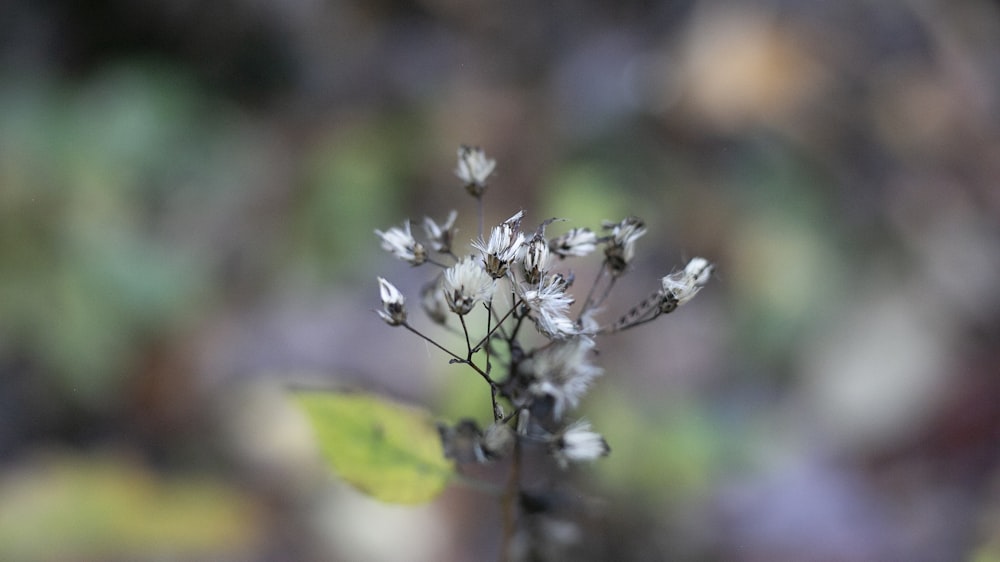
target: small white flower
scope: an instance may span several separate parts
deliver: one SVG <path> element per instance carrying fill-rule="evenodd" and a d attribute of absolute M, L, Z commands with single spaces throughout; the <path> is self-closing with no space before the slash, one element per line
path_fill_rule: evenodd
<path fill-rule="evenodd" d="M 605 252 L 608 264 L 614 274 L 620 274 L 624 272 L 627 266 L 633 259 L 635 242 L 646 233 L 643 221 L 637 217 L 631 216 L 618 223 L 603 223 L 603 229 L 611 231 L 606 241 Z"/>
<path fill-rule="evenodd" d="M 406 261 L 415 266 L 423 263 L 426 259 L 426 250 L 412 235 L 409 221 L 406 221 L 403 228 L 392 227 L 386 233 L 376 229 L 375 232 L 382 240 L 382 248 L 391 253 L 399 259 Z"/>
<path fill-rule="evenodd" d="M 550 266 L 551 258 L 548 245 L 541 233 L 536 233 L 528 243 L 524 246 L 524 255 L 522 259 L 522 267 L 525 277 L 526 282 L 533 285 L 539 283 L 544 275 L 548 272 Z"/>
<path fill-rule="evenodd" d="M 457 212 L 452 210 L 443 224 L 439 225 L 429 217 L 424 217 L 423 228 L 432 247 L 435 251 L 442 253 L 447 253 L 451 251 L 451 245 L 454 238 L 455 232 L 454 224 L 457 217 Z"/>
<path fill-rule="evenodd" d="M 569 426 L 559 435 L 555 437 L 551 445 L 553 454 L 562 468 L 566 468 L 570 462 L 592 461 L 609 454 L 610 449 L 603 437 L 592 430 L 589 423 L 581 420 Z"/>
<path fill-rule="evenodd" d="M 391 326 L 397 326 L 405 323 L 406 319 L 405 299 L 399 290 L 393 285 L 382 277 L 378 277 L 378 281 L 380 286 L 380 293 L 383 309 L 376 312 Z"/>
<path fill-rule="evenodd" d="M 564 234 L 549 241 L 551 251 L 562 258 L 573 256 L 582 257 L 590 254 L 596 249 L 598 239 L 596 234 L 588 228 L 573 228 Z"/>
<path fill-rule="evenodd" d="M 601 329 L 600 323 L 597 317 L 601 310 L 600 308 L 591 308 L 583 312 L 579 319 L 579 330 L 582 335 L 596 335 Z"/>
<path fill-rule="evenodd" d="M 520 211 L 500 225 L 492 229 L 489 241 L 485 242 L 481 239 L 474 241 L 471 246 L 483 253 L 483 262 L 487 272 L 495 279 L 501 278 L 507 273 L 510 263 L 516 259 L 520 248 L 524 241 L 524 235 L 520 230 L 520 224 L 524 211 Z"/>
<path fill-rule="evenodd" d="M 535 381 L 529 385 L 529 391 L 537 397 L 550 396 L 553 401 L 553 418 L 560 420 L 567 409 L 576 407 L 594 380 L 603 373 L 602 369 L 591 362 L 591 352 L 596 344 L 590 337 L 576 336 L 541 348 L 520 365 L 521 372 L 530 376 Z"/>
<path fill-rule="evenodd" d="M 481 440 L 481 447 L 487 459 L 495 459 L 503 457 L 510 449 L 513 444 L 515 437 L 513 431 L 507 424 L 500 422 L 495 422 L 484 430 Z"/>
<path fill-rule="evenodd" d="M 661 282 L 662 288 L 660 293 L 661 297 L 661 311 L 665 313 L 671 311 L 678 306 L 685 304 L 693 298 L 709 280 L 715 265 L 703 258 L 697 257 L 689 261 L 684 270 L 672 273 L 662 278 Z"/>
<path fill-rule="evenodd" d="M 566 294 L 566 282 L 560 275 L 548 275 L 539 283 L 538 288 L 524 291 L 522 297 L 539 332 L 553 339 L 564 339 L 578 333 L 577 326 L 569 317 L 569 309 L 574 301 L 572 297 Z"/>
<path fill-rule="evenodd" d="M 433 322 L 440 325 L 446 324 L 449 307 L 442 288 L 442 278 L 440 277 L 434 281 L 424 286 L 421 291 L 421 306 L 424 311 Z"/>
<path fill-rule="evenodd" d="M 473 309 L 477 302 L 488 302 L 492 297 L 495 285 L 495 281 L 483 268 L 479 263 L 470 258 L 465 258 L 445 271 L 444 276 L 443 289 L 445 298 L 450 309 L 457 314 L 462 315 L 466 314 Z"/>
<path fill-rule="evenodd" d="M 485 191 L 487 178 L 491 175 L 497 165 L 495 160 L 487 158 L 482 148 L 463 145 L 457 150 L 458 160 L 457 167 L 454 172 L 456 176 L 464 182 L 468 191 L 473 195 L 479 197 Z"/>

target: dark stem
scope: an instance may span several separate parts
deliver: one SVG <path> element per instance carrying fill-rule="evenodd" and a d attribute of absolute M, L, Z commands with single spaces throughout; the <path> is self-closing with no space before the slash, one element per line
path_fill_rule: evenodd
<path fill-rule="evenodd" d="M 437 342 L 417 330 L 405 322 L 401 325 L 408 330 L 436 347 L 455 359 L 460 362 L 468 362 L 463 359 Z"/>
<path fill-rule="evenodd" d="M 400 324 L 411 332 L 438 348 L 453 358 L 450 362 L 452 363 L 467 364 L 490 384 L 492 388 L 496 384 L 487 373 L 469 359 L 463 359 L 454 353 L 420 332 L 407 323 Z"/>
<path fill-rule="evenodd" d="M 477 344 L 473 349 L 473 351 L 477 351 L 488 342 L 495 332 L 502 329 L 502 324 L 514 311 L 521 301 L 519 300 L 504 316 L 497 320 L 496 324 Z"/>
<path fill-rule="evenodd" d="M 484 349 L 486 356 L 486 371 L 488 374 L 491 373 L 491 346 L 487 344 Z M 487 317 L 486 333 L 490 335 L 491 329 L 490 323 L 492 319 L 492 312 L 491 307 L 487 305 L 488 312 Z M 495 396 L 494 398 L 494 411 L 495 409 Z M 477 345 L 477 349 L 479 348 Z"/>
<path fill-rule="evenodd" d="M 599 334 L 607 334 L 620 332 L 643 325 L 657 319 L 662 313 L 657 309 L 654 314 L 646 318 L 639 318 L 627 323 L 616 323 L 615 325 L 602 329 L 597 332 Z"/>
<path fill-rule="evenodd" d="M 579 321 L 588 310 L 593 306 L 592 301 L 595 291 L 599 284 L 601 284 L 607 269 L 606 265 L 602 263 L 602 265 L 594 281 L 589 290 L 583 306 L 581 309 L 577 319 Z"/>
<path fill-rule="evenodd" d="M 522 454 L 522 449 L 520 437 L 515 438 L 510 470 L 506 489 L 502 501 L 504 534 L 501 552 L 501 562 L 509 561 L 511 557 L 511 549 L 516 529 L 518 510 L 518 503 L 520 495 L 520 477 Z"/>
<path fill-rule="evenodd" d="M 467 346 L 467 361 L 471 362 L 474 351 L 471 345 L 469 334 L 464 318 L 464 315 L 459 315 L 460 320 L 465 338 Z"/>

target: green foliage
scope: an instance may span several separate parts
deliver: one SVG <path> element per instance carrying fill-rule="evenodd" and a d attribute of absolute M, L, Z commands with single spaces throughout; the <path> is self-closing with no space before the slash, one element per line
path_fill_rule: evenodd
<path fill-rule="evenodd" d="M 413 140 L 412 125 L 405 116 L 392 116 L 344 126 L 317 141 L 303 158 L 303 187 L 294 217 L 295 235 L 292 250 L 298 259 L 311 265 L 320 279 L 327 279 L 329 275 L 345 276 L 357 273 L 360 264 L 372 254 L 368 249 L 377 247 L 373 224 L 385 227 L 387 222 L 396 220 L 395 208 L 400 205 L 402 187 L 410 181 Z M 360 245 L 358 235 L 365 243 Z"/>
<path fill-rule="evenodd" d="M 430 501 L 443 491 L 453 473 L 453 466 L 444 456 L 439 436 L 431 418 L 426 412 L 366 394 L 323 392 L 301 392 L 296 394 L 297 402 L 305 411 L 316 435 L 321 453 L 334 472 L 357 489 L 377 499 L 391 503 L 414 504 Z"/>
<path fill-rule="evenodd" d="M 88 459 L 57 457 L 26 465 L 18 471 L 7 473 L 0 487 L 0 560 L 117 560 L 155 558 L 162 559 L 225 558 L 229 555 L 249 552 L 258 529 L 258 519 L 251 501 L 220 482 L 203 478 L 175 478 L 164 480 L 130 463 L 115 459 Z"/>
<path fill-rule="evenodd" d="M 624 492 L 635 491 L 654 502 L 679 502 L 702 497 L 711 490 L 724 462 L 723 451 L 737 449 L 737 444 L 730 442 L 731 436 L 724 435 L 704 411 L 694 404 L 688 404 L 675 400 L 664 400 L 651 404 L 605 388 L 598 399 L 592 402 L 593 417 L 602 428 L 612 444 L 612 453 L 605 462 L 598 464 L 610 484 Z"/>
<path fill-rule="evenodd" d="M 542 196 L 542 216 L 555 216 L 568 219 L 568 227 L 554 225 L 553 232 L 560 232 L 569 227 L 587 226 L 598 231 L 602 220 L 616 220 L 635 212 L 627 198 L 623 196 L 610 170 L 596 165 L 581 165 L 566 165 L 556 171 L 548 180 Z"/>
<path fill-rule="evenodd" d="M 230 161 L 215 153 L 232 147 L 235 131 L 222 135 L 222 120 L 206 118 L 213 107 L 182 74 L 154 65 L 109 69 L 74 89 L 60 83 L 11 81 L 0 88 L 0 249 L 0 312 L 8 332 L 1 351 L 31 356 L 52 390 L 77 405 L 100 410 L 118 399 L 122 382 L 146 340 L 170 331 L 198 311 L 211 290 L 211 254 L 202 235 L 223 213 Z"/>

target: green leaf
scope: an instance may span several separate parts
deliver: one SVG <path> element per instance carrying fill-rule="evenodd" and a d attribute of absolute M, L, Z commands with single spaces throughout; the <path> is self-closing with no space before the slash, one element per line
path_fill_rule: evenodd
<path fill-rule="evenodd" d="M 430 501 L 443 491 L 454 471 L 451 462 L 445 459 L 438 433 L 429 414 L 425 411 L 398 404 L 375 396 L 356 393 L 300 392 L 295 395 L 298 403 L 305 411 L 316 435 L 322 455 L 338 475 L 357 489 L 379 500 L 395 503 L 412 504 Z"/>

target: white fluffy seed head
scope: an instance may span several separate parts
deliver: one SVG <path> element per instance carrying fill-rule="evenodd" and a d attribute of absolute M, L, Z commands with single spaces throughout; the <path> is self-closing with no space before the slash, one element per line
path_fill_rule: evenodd
<path fill-rule="evenodd" d="M 492 230 L 488 241 L 478 240 L 471 245 L 483 254 L 483 263 L 486 270 L 495 280 L 505 276 L 511 263 L 515 260 L 524 241 L 524 235 L 519 228 L 524 212 L 520 211 Z"/>
<path fill-rule="evenodd" d="M 661 293 L 663 297 L 671 301 L 676 301 L 677 306 L 684 304 L 693 298 L 709 280 L 714 269 L 714 265 L 704 258 L 696 257 L 689 261 L 683 270 L 672 273 L 662 278 L 661 282 L 662 288 Z"/>
<path fill-rule="evenodd" d="M 603 437 L 592 430 L 589 423 L 581 420 L 567 427 L 553 442 L 552 452 L 563 469 L 571 462 L 593 461 L 610 453 L 610 449 Z"/>
<path fill-rule="evenodd" d="M 495 281 L 483 268 L 479 262 L 470 258 L 465 258 L 446 270 L 444 274 L 443 287 L 444 295 L 450 309 L 457 314 L 464 315 L 471 311 L 478 302 L 488 302 L 492 297 L 495 287 Z"/>

